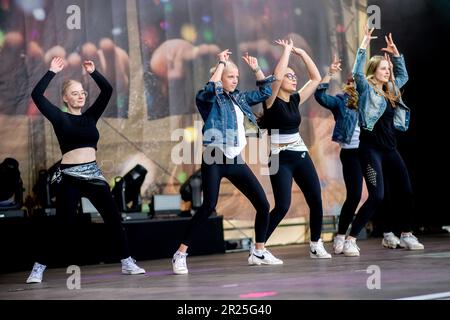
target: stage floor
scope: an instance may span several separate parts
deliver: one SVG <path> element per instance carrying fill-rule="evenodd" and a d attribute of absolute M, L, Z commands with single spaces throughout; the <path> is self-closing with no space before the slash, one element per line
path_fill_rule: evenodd
<path fill-rule="evenodd" d="M 139 265 L 148 271 L 145 275 L 130 276 L 120 274 L 120 264 L 110 264 L 90 266 L 81 266 L 81 289 L 69 290 L 66 283 L 70 274 L 66 274 L 66 269 L 52 269 L 45 271 L 43 283 L 30 285 L 24 283 L 29 272 L 0 274 L 0 299 L 89 299 L 176 300 L 187 299 L 202 300 L 241 299 L 250 301 L 256 299 L 397 299 L 413 297 L 417 299 L 450 299 L 450 234 L 419 237 L 425 247 L 425 251 L 407 251 L 403 249 L 385 249 L 381 247 L 381 239 L 373 239 L 358 241 L 362 256 L 353 258 L 333 255 L 332 259 L 317 260 L 309 259 L 308 245 L 294 245 L 270 248 L 271 252 L 285 261 L 283 266 L 247 266 L 247 252 L 241 252 L 202 256 L 188 257 L 189 276 L 172 275 L 170 259 L 139 261 Z M 327 250 L 331 252 L 332 243 L 325 243 Z M 378 283 L 382 288 L 377 289 Z"/>

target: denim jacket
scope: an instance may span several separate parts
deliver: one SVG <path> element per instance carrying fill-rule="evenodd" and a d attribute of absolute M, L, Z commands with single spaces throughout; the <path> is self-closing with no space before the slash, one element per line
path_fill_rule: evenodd
<path fill-rule="evenodd" d="M 246 131 L 246 135 L 255 134 L 259 137 L 260 131 L 255 116 L 252 111 L 251 107 L 268 99 L 272 93 L 271 84 L 276 78 L 272 75 L 264 79 L 257 81 L 258 90 L 243 92 L 236 90 L 228 94 L 223 89 L 222 82 L 208 82 L 203 89 L 198 92 L 196 96 L 196 104 L 204 122 L 203 131 L 203 145 L 219 145 L 238 146 L 238 127 L 235 110 L 232 101 L 240 108 L 244 115 L 244 126 Z"/>
<path fill-rule="evenodd" d="M 352 137 L 358 121 L 358 111 L 347 107 L 348 96 L 346 93 L 333 96 L 326 94 L 326 91 L 330 85 L 327 83 L 320 83 L 315 92 L 315 97 L 318 103 L 332 112 L 335 120 L 335 126 L 333 131 L 332 140 L 339 143 L 350 143 Z"/>
<path fill-rule="evenodd" d="M 353 75 L 359 95 L 359 110 L 361 127 L 367 130 L 372 131 L 376 123 L 385 111 L 387 104 L 386 100 L 383 96 L 378 94 L 368 82 L 364 73 L 364 69 L 366 58 L 366 50 L 359 48 L 357 54 L 355 63 L 353 69 Z M 405 131 L 409 128 L 410 110 L 400 98 L 398 105 L 395 109 L 394 122 L 394 127 L 400 131 Z M 403 55 L 399 57 L 392 57 L 393 67 L 394 65 L 395 85 L 400 89 L 408 80 L 408 76 Z"/>

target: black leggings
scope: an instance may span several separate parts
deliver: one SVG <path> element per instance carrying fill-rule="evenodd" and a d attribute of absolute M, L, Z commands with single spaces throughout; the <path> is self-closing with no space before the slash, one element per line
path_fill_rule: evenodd
<path fill-rule="evenodd" d="M 50 254 L 63 256 L 70 259 L 68 252 L 76 252 L 77 248 L 77 238 L 80 238 L 79 229 L 77 228 L 79 220 L 77 210 L 81 197 L 85 197 L 89 199 L 98 211 L 102 217 L 110 235 L 112 242 L 118 256 L 122 259 L 129 257 L 130 255 L 126 233 L 122 225 L 122 218 L 112 197 L 109 186 L 105 181 L 97 180 L 82 180 L 69 176 L 63 174 L 62 179 L 56 186 L 56 230 L 54 230 L 55 235 L 60 242 L 59 243 L 53 239 L 44 244 L 50 247 Z M 46 262 L 50 257 L 45 256 L 39 249 L 35 260 L 42 264 L 47 264 Z M 46 239 L 46 234 L 42 236 Z"/>
<path fill-rule="evenodd" d="M 197 233 L 207 220 L 215 208 L 218 200 L 221 179 L 225 177 L 239 190 L 249 199 L 256 211 L 255 226 L 255 239 L 257 243 L 264 243 L 266 239 L 266 234 L 269 221 L 269 215 L 270 205 L 266 197 L 263 189 L 259 182 L 249 167 L 245 164 L 240 155 L 233 159 L 233 163 L 229 163 L 230 159 L 225 163 L 226 159 L 218 148 L 213 151 L 223 160 L 222 164 L 213 163 L 208 165 L 203 158 L 201 167 L 203 194 L 203 203 L 191 220 L 182 243 L 187 246 L 191 245 L 192 236 Z"/>
<path fill-rule="evenodd" d="M 359 150 L 357 149 L 341 149 L 340 154 L 340 159 L 342 164 L 343 174 L 346 190 L 346 199 L 342 207 L 339 219 L 338 234 L 346 234 L 347 230 L 353 219 L 358 205 L 360 201 L 362 192 L 363 176 L 359 155 Z"/>
<path fill-rule="evenodd" d="M 401 156 L 396 149 L 392 150 L 384 150 L 368 145 L 360 144 L 360 159 L 369 195 L 369 197 L 360 209 L 352 225 L 350 236 L 357 237 L 366 224 L 371 218 L 375 212 L 382 204 L 385 197 L 385 184 L 388 184 L 390 188 L 390 198 L 394 202 L 393 205 L 397 208 L 400 213 L 401 231 L 406 232 L 411 231 L 411 217 L 413 206 L 413 192 L 406 166 Z"/>
<path fill-rule="evenodd" d="M 285 216 L 289 209 L 291 204 L 292 182 L 293 178 L 303 193 L 310 210 L 310 219 L 311 241 L 317 241 L 320 239 L 322 224 L 323 214 L 320 182 L 313 163 L 307 151 L 295 151 L 285 150 L 276 155 L 271 155 L 271 161 L 270 166 L 272 166 L 274 156 L 279 156 L 279 169 L 277 173 L 270 176 L 275 202 L 275 206 L 270 215 L 270 221 L 266 239 L 267 240 Z"/>

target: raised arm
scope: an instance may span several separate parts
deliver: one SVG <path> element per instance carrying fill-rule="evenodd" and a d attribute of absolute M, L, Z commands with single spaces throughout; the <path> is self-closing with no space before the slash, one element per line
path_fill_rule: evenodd
<path fill-rule="evenodd" d="M 260 90 L 246 91 L 245 96 L 247 102 L 250 106 L 255 105 L 262 102 L 267 100 L 272 94 L 271 84 L 275 79 L 272 75 L 266 78 L 260 67 L 259 67 L 257 58 L 250 56 L 246 53 L 243 57 L 243 59 L 249 66 L 254 73 L 256 77 L 257 82 L 256 83 L 259 89 Z"/>
<path fill-rule="evenodd" d="M 51 103 L 44 95 L 44 93 L 48 86 L 50 82 L 58 72 L 64 69 L 64 61 L 61 57 L 56 57 L 52 59 L 49 71 L 46 73 L 36 85 L 32 91 L 31 96 L 33 100 L 37 107 L 44 116 L 53 123 L 57 119 L 58 115 L 62 112 L 59 108 Z"/>
<path fill-rule="evenodd" d="M 87 115 L 93 116 L 97 122 L 98 120 L 106 108 L 111 97 L 113 89 L 107 80 L 97 71 L 93 62 L 91 61 L 84 61 L 83 65 L 85 69 L 91 76 L 94 80 L 98 86 L 100 90 L 100 94 L 92 105 L 85 113 Z"/>
<path fill-rule="evenodd" d="M 273 82 L 271 87 L 272 91 L 272 95 L 267 99 L 266 103 L 266 107 L 269 109 L 273 104 L 278 94 L 282 82 L 287 70 L 288 65 L 291 52 L 293 47 L 293 43 L 292 39 L 286 40 L 279 40 L 281 39 L 275 41 L 275 43 L 283 47 L 284 49 L 279 61 L 274 71 L 275 81 Z"/>
<path fill-rule="evenodd" d="M 220 95 L 223 91 L 221 80 L 224 69 L 228 61 L 231 54 L 230 49 L 226 49 L 218 54 L 218 62 L 210 79 L 203 89 L 199 90 L 196 96 L 196 105 L 203 119 L 206 120 L 214 101 L 216 93 Z"/>
<path fill-rule="evenodd" d="M 409 79 L 403 55 L 400 54 L 392 38 L 392 34 L 390 32 L 389 35 L 384 37 L 386 41 L 387 47 L 380 49 L 385 52 L 392 55 L 392 63 L 389 64 L 392 65 L 393 79 L 397 87 L 400 88 L 404 86 Z M 386 56 L 388 62 L 391 62 L 388 55 Z"/>
<path fill-rule="evenodd" d="M 300 105 L 306 101 L 315 91 L 321 80 L 320 72 L 313 61 L 306 52 L 302 49 L 294 47 L 293 52 L 301 58 L 305 64 L 309 75 L 309 80 L 298 92 L 300 96 Z"/>
<path fill-rule="evenodd" d="M 216 88 L 220 88 L 222 87 L 220 83 L 223 72 L 227 62 L 231 53 L 228 48 L 218 54 L 218 62 L 210 79 L 203 89 L 199 90 L 196 96 L 196 104 L 201 113 L 201 109 L 210 107 L 214 100 Z"/>
<path fill-rule="evenodd" d="M 366 79 L 364 70 L 366 59 L 366 51 L 369 44 L 372 39 L 376 39 L 378 37 L 372 35 L 374 28 L 370 30 L 365 26 L 364 30 L 365 34 L 358 50 L 356 57 L 354 66 L 352 72 L 353 77 L 355 81 L 357 92 L 361 93 L 368 89 L 369 84 Z"/>
<path fill-rule="evenodd" d="M 262 80 L 266 77 L 265 76 L 263 72 L 259 66 L 257 58 L 249 55 L 247 51 L 246 54 L 242 57 L 245 62 L 246 62 L 253 72 L 255 74 L 256 80 Z"/>
<path fill-rule="evenodd" d="M 314 93 L 316 101 L 321 105 L 326 108 L 334 112 L 338 108 L 339 104 L 339 99 L 333 96 L 326 94 L 327 89 L 328 89 L 331 78 L 334 74 L 341 70 L 341 63 L 335 54 L 333 57 L 333 61 L 331 64 L 327 73 L 323 78 L 321 82 Z"/>
<path fill-rule="evenodd" d="M 222 75 L 225 67 L 228 61 L 231 54 L 232 54 L 230 50 L 229 49 L 225 49 L 225 50 L 219 53 L 218 56 L 219 60 L 216 68 L 210 79 L 210 82 L 217 82 L 221 81 Z"/>

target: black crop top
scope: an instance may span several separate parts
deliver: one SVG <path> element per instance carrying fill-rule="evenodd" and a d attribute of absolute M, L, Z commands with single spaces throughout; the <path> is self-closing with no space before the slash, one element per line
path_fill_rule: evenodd
<path fill-rule="evenodd" d="M 48 100 L 44 95 L 45 90 L 55 75 L 53 71 L 48 71 L 40 81 L 36 85 L 31 94 L 33 100 L 39 110 L 52 124 L 60 146 L 61 151 L 63 155 L 68 152 L 77 148 L 90 147 L 97 149 L 97 143 L 99 139 L 99 133 L 96 127 L 97 122 L 107 105 L 112 94 L 113 89 L 106 79 L 96 70 L 90 74 L 102 92 L 99 95 L 91 107 L 81 115 L 75 115 L 62 111 Z"/>
<path fill-rule="evenodd" d="M 301 121 L 301 116 L 299 111 L 300 97 L 299 93 L 297 92 L 289 96 L 289 102 L 284 101 L 278 97 L 274 100 L 273 105 L 268 109 L 265 103 L 263 103 L 264 113 L 264 127 L 268 129 L 270 135 L 271 133 L 270 129 L 279 129 L 279 134 L 293 134 L 299 132 L 299 128 Z"/>

